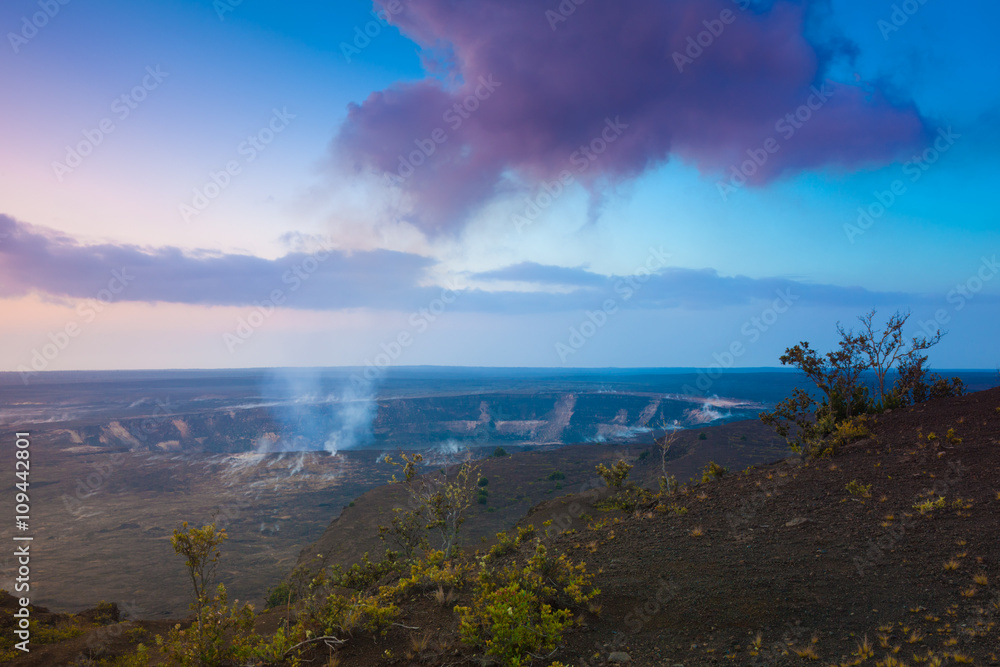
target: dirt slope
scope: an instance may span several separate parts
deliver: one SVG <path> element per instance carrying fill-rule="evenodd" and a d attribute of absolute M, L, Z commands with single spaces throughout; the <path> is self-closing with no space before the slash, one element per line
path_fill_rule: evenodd
<path fill-rule="evenodd" d="M 688 509 L 685 514 L 648 512 L 625 517 L 616 525 L 559 538 L 557 544 L 585 557 L 591 569 L 603 569 L 597 581 L 604 593 L 601 617 L 589 620 L 589 627 L 570 636 L 558 659 L 580 666 L 596 654 L 601 660 L 614 650 L 627 651 L 634 665 L 687 664 L 806 664 L 796 651 L 815 652 L 824 664 L 846 661 L 866 634 L 879 661 L 888 653 L 910 665 L 929 650 L 973 658 L 976 664 L 997 664 L 1000 643 L 1000 388 L 885 414 L 878 421 L 873 438 L 857 443 L 840 457 L 802 465 L 780 463 L 697 487 L 677 504 Z M 870 497 L 851 495 L 845 488 L 853 479 L 870 486 Z M 921 513 L 915 506 L 943 495 L 945 506 Z M 761 650 L 753 651 L 752 639 L 761 633 Z M 600 541 L 592 555 L 586 545 Z"/>

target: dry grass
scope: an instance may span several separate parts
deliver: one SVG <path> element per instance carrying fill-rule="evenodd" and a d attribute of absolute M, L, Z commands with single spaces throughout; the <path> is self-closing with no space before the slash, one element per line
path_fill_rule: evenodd
<path fill-rule="evenodd" d="M 440 606 L 445 607 L 451 606 L 458 598 L 458 594 L 454 589 L 450 589 L 446 592 L 443 587 L 439 586 L 437 590 L 434 593 L 434 599 Z"/>
<path fill-rule="evenodd" d="M 818 660 L 819 657 L 815 649 L 811 644 L 801 649 L 795 649 L 795 653 L 801 658 L 805 658 L 811 660 Z"/>

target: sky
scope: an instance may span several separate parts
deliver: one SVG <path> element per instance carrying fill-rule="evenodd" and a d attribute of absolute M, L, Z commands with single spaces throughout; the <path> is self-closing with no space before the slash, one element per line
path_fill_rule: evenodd
<path fill-rule="evenodd" d="M 881 321 L 897 310 L 910 313 L 908 336 L 948 332 L 930 356 L 937 368 L 997 368 L 1000 319 L 1000 228 L 995 202 L 1000 125 L 1000 46 L 992 33 L 1000 7 L 986 1 L 745 0 L 478 0 L 395 0 L 281 3 L 264 0 L 164 0 L 152 4 L 105 0 L 7 0 L 0 16 L 0 370 L 30 374 L 47 370 L 299 366 L 775 367 L 784 348 L 806 339 L 822 350 L 835 344 L 837 326 L 875 308 Z"/>

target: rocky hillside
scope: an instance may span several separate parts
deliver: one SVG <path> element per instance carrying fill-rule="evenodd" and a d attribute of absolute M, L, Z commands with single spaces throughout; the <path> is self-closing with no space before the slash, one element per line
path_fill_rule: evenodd
<path fill-rule="evenodd" d="M 1000 388 L 957 398 L 944 399 L 884 414 L 872 423 L 871 434 L 831 458 L 806 462 L 790 459 L 726 474 L 629 511 L 601 509 L 610 492 L 603 488 L 551 499 L 531 509 L 520 526 L 532 525 L 548 550 L 585 564 L 601 594 L 575 610 L 576 622 L 553 651 L 536 654 L 530 665 L 749 665 L 1000 665 L 1000 406 Z M 448 592 L 410 587 L 395 598 L 399 612 L 381 633 L 356 629 L 328 647 L 311 646 L 304 658 L 316 664 L 365 665 L 483 665 L 482 651 L 461 643 L 455 606 L 471 603 L 474 580 Z M 536 546 L 534 536 L 504 551 L 497 564 L 522 564 Z M 44 656 L 69 655 L 58 645 L 39 648 L 25 664 L 47 664 Z M 283 611 L 272 611 L 257 619 L 260 628 L 275 628 Z M 85 647 L 87 633 L 67 641 Z M 328 533 L 332 543 L 339 529 L 335 522 Z M 501 469 L 487 473 L 498 479 Z"/>

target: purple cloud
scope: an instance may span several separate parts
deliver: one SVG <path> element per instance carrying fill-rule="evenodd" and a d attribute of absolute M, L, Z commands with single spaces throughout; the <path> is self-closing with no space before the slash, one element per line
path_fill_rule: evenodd
<path fill-rule="evenodd" d="M 406 309 L 441 292 L 415 286 L 432 260 L 416 255 L 383 250 L 348 253 L 322 247 L 310 252 L 295 252 L 273 260 L 247 255 L 182 251 L 178 247 L 147 248 L 119 244 L 81 245 L 74 239 L 51 230 L 27 225 L 0 213 L 0 298 L 18 297 L 37 292 L 56 298 L 179 303 L 207 305 L 249 305 L 270 299 L 276 289 L 284 295 L 286 307 L 325 309 L 356 308 L 372 306 Z"/>
<path fill-rule="evenodd" d="M 587 270 L 526 262 L 469 276 L 478 280 L 531 282 L 540 288 L 533 292 L 499 291 L 420 285 L 435 260 L 418 255 L 381 250 L 348 254 L 333 249 L 291 253 L 273 260 L 247 255 L 184 251 L 174 247 L 152 248 L 113 244 L 86 245 L 52 230 L 30 226 L 0 214 L 0 298 L 15 298 L 35 293 L 58 299 L 95 299 L 122 302 L 160 302 L 212 306 L 249 306 L 271 299 L 275 290 L 282 291 L 284 308 L 334 311 L 351 308 L 412 312 L 426 306 L 448 290 L 456 297 L 448 310 L 470 313 L 497 313 L 509 315 L 579 311 L 596 308 L 610 298 L 623 309 L 652 310 L 678 308 L 697 310 L 743 305 L 787 297 L 811 306 L 893 307 L 940 303 L 940 296 L 871 291 L 863 288 L 809 283 L 788 278 L 723 276 L 714 270 L 669 267 L 632 276 L 602 275 Z M 982 294 L 976 298 L 995 303 L 1000 297 Z M 569 293 L 554 290 L 571 286 Z"/>
<path fill-rule="evenodd" d="M 387 175 L 415 200 L 418 225 L 431 232 L 456 228 L 471 211 L 508 185 L 510 172 L 530 181 L 552 180 L 566 174 L 588 187 L 628 179 L 676 155 L 717 177 L 748 158 L 747 150 L 760 150 L 771 137 L 781 146 L 749 178 L 750 184 L 765 184 L 784 172 L 829 166 L 848 168 L 889 161 L 925 140 L 929 129 L 912 105 L 894 104 L 879 91 L 824 80 L 831 59 L 850 50 L 818 48 L 805 37 L 811 1 L 777 0 L 767 11 L 743 10 L 732 0 L 635 0 L 539 3 L 528 0 L 423 0 L 405 3 L 393 21 L 443 67 L 447 84 L 436 78 L 396 85 L 352 106 L 331 150 L 358 170 Z M 801 122 L 801 105 L 810 105 L 808 122 Z M 399 0 L 374 0 L 384 7 Z"/>

